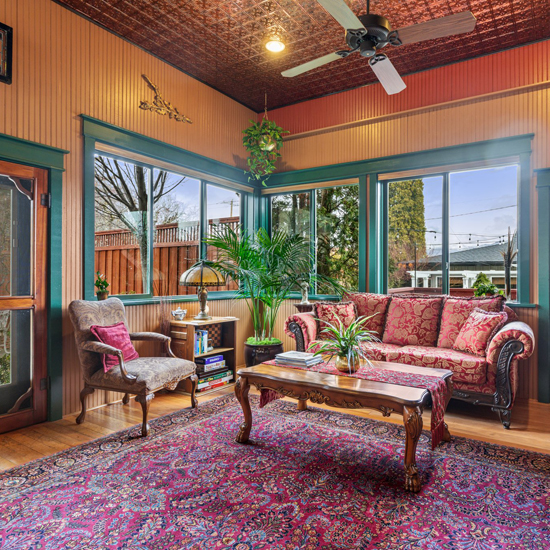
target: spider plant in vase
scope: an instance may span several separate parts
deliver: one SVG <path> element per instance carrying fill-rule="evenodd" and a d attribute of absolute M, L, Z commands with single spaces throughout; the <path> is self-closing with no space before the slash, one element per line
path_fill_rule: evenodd
<path fill-rule="evenodd" d="M 316 343 L 312 344 L 318 348 L 313 355 L 326 355 L 330 356 L 330 360 L 336 356 L 335 367 L 341 372 L 352 374 L 358 370 L 363 363 L 371 364 L 368 353 L 364 345 L 370 342 L 380 342 L 376 332 L 366 329 L 365 325 L 371 317 L 360 317 L 355 320 L 348 326 L 344 326 L 341 320 L 337 319 L 337 326 L 325 321 L 326 326 L 320 332 L 328 338 L 320 344 Z"/>

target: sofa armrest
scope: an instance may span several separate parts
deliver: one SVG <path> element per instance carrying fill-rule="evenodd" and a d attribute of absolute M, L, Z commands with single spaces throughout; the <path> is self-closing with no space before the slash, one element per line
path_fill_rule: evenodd
<path fill-rule="evenodd" d="M 296 351 L 306 351 L 308 348 L 311 342 L 317 339 L 317 322 L 312 313 L 308 312 L 304 313 L 300 313 L 289 316 L 285 323 L 285 333 L 296 340 Z"/>
<path fill-rule="evenodd" d="M 487 361 L 491 364 L 496 364 L 503 348 L 506 343 L 512 341 L 517 341 L 521 343 L 523 348 L 521 352 L 515 355 L 515 359 L 525 359 L 531 356 L 534 350 L 535 344 L 534 334 L 531 328 L 525 323 L 519 321 L 515 321 L 507 324 L 494 335 L 489 344 L 487 351 Z"/>

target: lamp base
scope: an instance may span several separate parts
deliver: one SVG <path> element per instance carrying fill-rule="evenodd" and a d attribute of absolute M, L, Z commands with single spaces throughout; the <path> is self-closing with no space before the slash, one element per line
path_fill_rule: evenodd
<path fill-rule="evenodd" d="M 195 320 L 209 320 L 213 318 L 210 316 L 205 312 L 200 311 L 199 314 L 194 317 Z"/>
<path fill-rule="evenodd" d="M 197 316 L 194 317 L 195 320 L 209 320 L 212 318 L 208 314 L 207 299 L 208 291 L 206 287 L 202 286 L 198 290 L 198 298 L 200 306 L 200 311 Z"/>

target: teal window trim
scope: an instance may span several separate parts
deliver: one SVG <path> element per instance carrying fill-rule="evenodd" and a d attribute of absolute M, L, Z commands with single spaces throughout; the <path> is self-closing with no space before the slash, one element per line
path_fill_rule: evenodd
<path fill-rule="evenodd" d="M 62 419 L 63 409 L 62 344 L 63 339 L 62 322 L 62 283 L 63 279 L 62 262 L 62 246 L 63 206 L 62 202 L 63 186 L 64 158 L 68 151 L 9 136 L 4 134 L 0 134 L 0 160 L 46 169 L 48 173 L 49 192 L 51 196 L 51 207 L 48 214 L 48 249 L 47 316 L 48 320 L 47 353 L 47 374 L 50 382 L 48 390 L 47 408 L 49 421 Z"/>
<path fill-rule="evenodd" d="M 184 176 L 186 169 L 203 173 L 205 177 L 190 176 L 200 181 L 200 257 L 206 257 L 206 247 L 203 238 L 207 230 L 207 186 L 212 185 L 241 193 L 240 215 L 244 230 L 260 222 L 260 189 L 250 184 L 244 171 L 234 167 L 159 141 L 92 118 L 81 114 L 83 122 L 84 148 L 83 231 L 83 270 L 84 300 L 97 300 L 94 292 L 95 222 L 95 190 L 94 157 L 97 152 L 112 158 L 116 158 L 148 167 L 152 177 L 155 166 L 154 161 L 166 162 L 179 167 Z M 153 240 L 149 239 L 149 288 L 147 293 L 132 295 L 117 295 L 128 306 L 158 303 L 160 299 L 152 294 L 153 269 Z M 139 154 L 151 159 L 151 163 L 141 163 L 132 159 L 97 150 L 97 143 L 115 146 L 120 150 Z M 211 291 L 208 299 L 215 300 L 235 299 L 236 291 Z M 172 303 L 183 303 L 198 300 L 197 294 L 162 297 Z M 225 179 L 226 184 L 210 181 L 209 176 Z M 252 188 L 250 192 L 244 190 L 239 187 L 232 187 L 232 183 Z M 150 206 L 150 227 L 152 227 L 153 210 Z M 149 196 L 150 203 L 153 197 Z"/>

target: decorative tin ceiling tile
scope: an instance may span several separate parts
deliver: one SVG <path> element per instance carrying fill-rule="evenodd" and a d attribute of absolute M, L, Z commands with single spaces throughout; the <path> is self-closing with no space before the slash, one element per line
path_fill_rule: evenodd
<path fill-rule="evenodd" d="M 282 71 L 345 47 L 344 30 L 315 0 L 154 0 L 57 0 L 69 7 L 255 110 L 262 111 L 264 102 L 264 91 L 268 91 L 270 109 L 367 84 L 377 81 L 365 60 L 358 55 L 334 62 L 295 78 L 283 78 Z M 402 75 L 467 59 L 550 37 L 550 10 L 546 0 L 396 0 L 371 0 L 371 13 L 381 14 L 388 18 L 394 29 L 465 11 L 472 11 L 477 19 L 477 27 L 472 33 L 384 50 Z M 265 50 L 265 41 L 275 30 L 282 36 L 287 48 L 278 56 Z M 347 0 L 348 5 L 358 15 L 365 13 L 365 0 Z"/>

